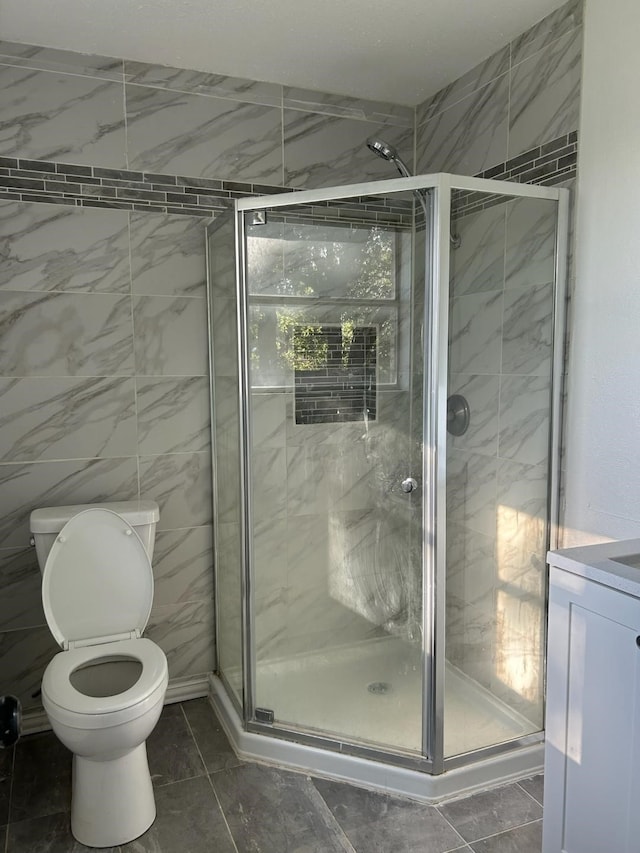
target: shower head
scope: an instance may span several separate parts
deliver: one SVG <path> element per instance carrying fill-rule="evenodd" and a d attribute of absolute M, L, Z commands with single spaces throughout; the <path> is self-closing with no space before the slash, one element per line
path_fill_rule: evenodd
<path fill-rule="evenodd" d="M 400 157 L 396 149 L 380 138 L 369 137 L 366 142 L 369 149 L 383 159 L 394 164 L 403 177 L 410 177 L 411 173 L 406 165 Z"/>
<path fill-rule="evenodd" d="M 393 146 L 381 139 L 376 137 L 369 137 L 366 141 L 367 146 L 373 153 L 385 160 L 394 164 L 399 172 L 404 177 L 411 177 L 412 174 Z M 426 215 L 427 211 L 425 199 L 423 193 L 419 190 L 414 190 L 414 194 L 419 201 Z M 460 246 L 461 242 L 459 235 L 450 234 L 450 241 L 452 248 L 456 249 Z"/>
<path fill-rule="evenodd" d="M 369 149 L 382 158 L 389 161 L 395 160 L 397 156 L 397 152 L 395 148 L 378 138 L 371 137 L 367 139 L 366 143 Z"/>

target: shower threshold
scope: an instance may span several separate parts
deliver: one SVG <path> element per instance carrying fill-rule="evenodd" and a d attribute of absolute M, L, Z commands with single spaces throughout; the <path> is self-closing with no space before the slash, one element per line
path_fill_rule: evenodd
<path fill-rule="evenodd" d="M 396 638 L 386 638 L 257 664 L 256 693 L 257 705 L 275 711 L 276 725 L 338 740 L 348 749 L 348 743 L 419 755 L 422 729 L 420 650 Z M 542 764 L 541 742 L 479 760 L 437 776 L 339 753 L 244 731 L 220 680 L 213 678 L 213 702 L 237 751 L 245 757 L 259 759 L 413 796 L 431 802 L 538 772 Z M 445 756 L 457 755 L 533 735 L 538 727 L 448 662 L 445 680 Z M 239 692 L 239 673 L 225 673 Z"/>

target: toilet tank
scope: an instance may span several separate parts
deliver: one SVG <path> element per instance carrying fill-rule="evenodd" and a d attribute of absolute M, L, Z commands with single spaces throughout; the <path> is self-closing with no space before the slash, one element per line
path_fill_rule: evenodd
<path fill-rule="evenodd" d="M 36 509 L 30 513 L 30 527 L 40 569 L 43 570 L 51 548 L 58 534 L 71 518 L 84 510 L 98 508 L 110 510 L 118 514 L 133 527 L 142 541 L 150 560 L 153 555 L 156 525 L 159 519 L 159 507 L 155 501 L 147 500 L 127 501 L 71 505 Z"/>

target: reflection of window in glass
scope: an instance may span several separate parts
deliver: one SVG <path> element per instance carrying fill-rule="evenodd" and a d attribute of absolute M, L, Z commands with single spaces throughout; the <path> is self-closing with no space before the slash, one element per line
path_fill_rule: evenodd
<path fill-rule="evenodd" d="M 267 224 L 248 228 L 247 245 L 247 264 L 249 275 L 249 293 L 253 295 L 318 298 L 395 299 L 395 232 L 381 227 L 274 222 L 270 220 Z"/>
<path fill-rule="evenodd" d="M 378 384 L 395 384 L 397 377 L 397 340 L 398 336 L 397 233 L 394 229 L 374 226 L 276 221 L 272 217 L 266 225 L 251 227 L 247 235 L 247 275 L 250 298 L 249 328 L 252 386 L 283 387 L 294 385 L 295 359 L 294 336 L 304 327 L 375 328 L 377 349 L 375 362 Z"/>

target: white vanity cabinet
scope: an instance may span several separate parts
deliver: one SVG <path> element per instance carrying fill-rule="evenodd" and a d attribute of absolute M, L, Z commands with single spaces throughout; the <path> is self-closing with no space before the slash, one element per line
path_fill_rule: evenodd
<path fill-rule="evenodd" d="M 640 539 L 556 551 L 549 554 L 550 573 L 543 843 L 543 853 L 640 853 Z"/>

